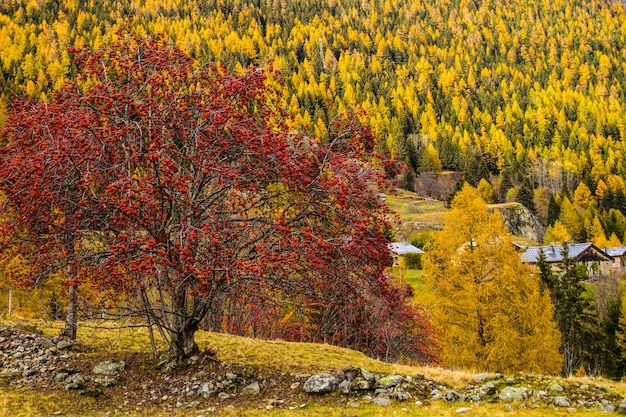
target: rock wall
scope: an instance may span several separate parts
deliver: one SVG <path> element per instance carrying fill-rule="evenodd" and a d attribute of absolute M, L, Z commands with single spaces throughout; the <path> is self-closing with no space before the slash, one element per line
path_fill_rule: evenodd
<path fill-rule="evenodd" d="M 545 228 L 536 216 L 529 211 L 526 207 L 519 203 L 508 203 L 504 204 L 490 205 L 489 212 L 497 210 L 501 213 L 505 225 L 513 235 L 520 236 L 538 242 L 542 242 L 545 234 Z"/>

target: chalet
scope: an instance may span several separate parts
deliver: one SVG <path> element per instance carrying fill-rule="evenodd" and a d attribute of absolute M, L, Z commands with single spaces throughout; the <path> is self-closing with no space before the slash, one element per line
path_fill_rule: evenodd
<path fill-rule="evenodd" d="M 605 275 L 609 275 L 613 266 L 614 258 L 593 244 L 588 242 L 586 243 L 572 243 L 567 245 L 570 259 L 579 264 L 584 264 L 587 268 L 590 277 L 595 277 Z M 536 264 L 539 262 L 540 254 L 543 251 L 547 263 L 556 266 L 563 261 L 563 248 L 561 245 L 551 244 L 546 246 L 541 246 L 527 247 L 521 254 L 521 259 L 523 263 Z"/>
<path fill-rule="evenodd" d="M 613 270 L 617 272 L 623 272 L 626 266 L 626 246 L 619 246 L 617 247 L 605 248 L 604 250 L 607 254 L 613 258 Z"/>
<path fill-rule="evenodd" d="M 403 256 L 407 254 L 424 254 L 424 251 L 409 243 L 405 241 L 401 242 L 392 242 L 388 244 L 389 248 L 392 253 L 394 261 L 394 266 L 398 264 L 398 257 Z"/>

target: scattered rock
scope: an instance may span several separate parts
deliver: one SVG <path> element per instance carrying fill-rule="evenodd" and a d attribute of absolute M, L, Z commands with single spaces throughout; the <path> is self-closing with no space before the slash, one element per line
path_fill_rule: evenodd
<path fill-rule="evenodd" d="M 556 383 L 554 383 L 550 385 L 548 389 L 552 392 L 561 392 L 565 389 L 562 386 Z"/>
<path fill-rule="evenodd" d="M 94 367 L 92 372 L 97 374 L 106 375 L 114 375 L 124 370 L 125 368 L 125 361 L 106 360 L 106 361 L 101 362 Z"/>
<path fill-rule="evenodd" d="M 360 369 L 361 377 L 367 381 L 372 382 L 376 380 L 375 375 L 371 372 L 365 369 L 362 368 Z"/>
<path fill-rule="evenodd" d="M 519 388 L 515 387 L 507 386 L 500 392 L 499 397 L 500 400 L 506 402 L 510 402 L 518 400 L 523 400 L 527 398 L 528 394 L 526 388 Z"/>
<path fill-rule="evenodd" d="M 471 410 L 469 407 L 463 407 L 455 410 L 456 415 L 457 414 L 460 414 L 465 413 Z"/>
<path fill-rule="evenodd" d="M 81 389 L 83 389 L 86 381 L 85 377 L 82 374 L 79 373 L 68 376 L 63 382 L 67 385 L 65 385 L 66 390 Z"/>
<path fill-rule="evenodd" d="M 435 401 L 439 400 L 443 398 L 443 395 L 440 390 L 435 388 L 430 392 L 431 400 Z"/>
<path fill-rule="evenodd" d="M 369 390 L 372 388 L 372 383 L 369 381 L 363 378 L 356 378 L 352 383 L 352 389 L 356 391 L 360 391 Z"/>
<path fill-rule="evenodd" d="M 344 380 L 338 385 L 338 389 L 341 394 L 348 395 L 351 393 L 352 389 L 352 382 L 351 382 L 348 380 Z"/>
<path fill-rule="evenodd" d="M 257 395 L 259 394 L 261 389 L 259 385 L 256 381 L 246 386 L 242 389 L 242 394 L 247 395 Z"/>
<path fill-rule="evenodd" d="M 563 396 L 557 396 L 552 399 L 553 404 L 558 407 L 566 408 L 571 406 L 570 401 L 567 397 Z"/>
<path fill-rule="evenodd" d="M 447 391 L 444 396 L 444 400 L 448 402 L 459 402 L 464 401 L 465 397 L 465 396 L 455 391 Z"/>
<path fill-rule="evenodd" d="M 381 397 L 377 397 L 372 400 L 372 403 L 381 406 L 386 407 L 391 405 L 391 401 L 389 399 Z"/>
<path fill-rule="evenodd" d="M 56 344 L 56 348 L 59 350 L 66 350 L 71 348 L 74 344 L 71 340 L 66 339 L 62 339 Z"/>
<path fill-rule="evenodd" d="M 401 402 L 409 401 L 412 397 L 411 394 L 403 390 L 397 390 L 390 394 L 391 398 Z"/>
<path fill-rule="evenodd" d="M 120 382 L 115 378 L 110 377 L 106 376 L 102 376 L 104 377 L 98 377 L 94 378 L 94 382 L 99 385 L 104 387 L 108 387 L 117 385 Z"/>
<path fill-rule="evenodd" d="M 304 391 L 308 393 L 321 394 L 328 393 L 332 392 L 336 390 L 339 384 L 338 379 L 334 376 L 328 373 L 324 373 L 322 374 L 317 374 L 312 376 L 305 382 L 303 387 Z"/>
<path fill-rule="evenodd" d="M 378 380 L 376 384 L 375 385 L 376 388 L 380 388 L 385 389 L 394 387 L 403 383 L 404 381 L 404 377 L 400 375 L 389 375 Z"/>

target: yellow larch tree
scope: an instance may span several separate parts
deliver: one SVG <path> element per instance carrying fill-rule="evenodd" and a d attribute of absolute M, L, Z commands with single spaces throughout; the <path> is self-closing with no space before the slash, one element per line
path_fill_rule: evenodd
<path fill-rule="evenodd" d="M 564 224 L 557 219 L 554 224 L 547 227 L 546 232 L 544 236 L 544 243 L 547 244 L 553 243 L 557 244 L 561 244 L 565 242 L 572 242 L 572 239 L 567 230 Z"/>
<path fill-rule="evenodd" d="M 540 291 L 538 276 L 532 274 L 530 268 L 522 263 L 512 244 L 499 212 L 488 214 L 486 203 L 481 199 L 475 189 L 466 183 L 452 202 L 452 210 L 446 214 L 444 230 L 435 237 L 433 244 L 424 259 L 424 278 L 433 290 L 431 310 L 442 332 L 442 356 L 447 366 L 455 368 L 476 368 L 502 372 L 525 371 L 529 372 L 558 373 L 562 367 L 559 353 L 560 334 L 553 320 L 553 309 L 548 291 Z"/>

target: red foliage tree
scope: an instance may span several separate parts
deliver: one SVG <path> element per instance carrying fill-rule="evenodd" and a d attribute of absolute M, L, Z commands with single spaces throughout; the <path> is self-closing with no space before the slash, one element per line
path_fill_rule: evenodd
<path fill-rule="evenodd" d="M 76 52 L 77 80 L 68 84 L 48 102 L 15 101 L 4 132 L 8 140 L 0 155 L 0 188 L 7 192 L 6 207 L 16 213 L 5 226 L 14 232 L 26 231 L 37 254 L 33 259 L 41 275 L 50 265 L 71 265 L 74 276 L 86 277 L 100 289 L 133 296 L 143 313 L 164 330 L 172 361 L 177 362 L 199 351 L 193 335 L 210 312 L 238 298 L 296 300 L 308 314 L 317 307 L 320 317 L 315 326 L 316 338 L 357 347 L 375 332 L 360 325 L 365 334 L 355 337 L 349 326 L 372 321 L 357 303 L 382 306 L 390 318 L 395 310 L 401 326 L 420 328 L 402 300 L 379 278 L 390 257 L 382 230 L 388 214 L 375 195 L 389 185 L 382 167 L 388 160 L 372 152 L 372 138 L 368 129 L 350 119 L 336 127 L 327 143 L 289 131 L 283 122 L 287 117 L 273 106 L 266 72 L 254 69 L 239 77 L 214 66 L 198 67 L 186 54 L 157 40 L 138 39 L 122 34 L 121 40 L 106 48 Z M 343 303 L 351 303 L 347 309 L 336 308 Z"/>

